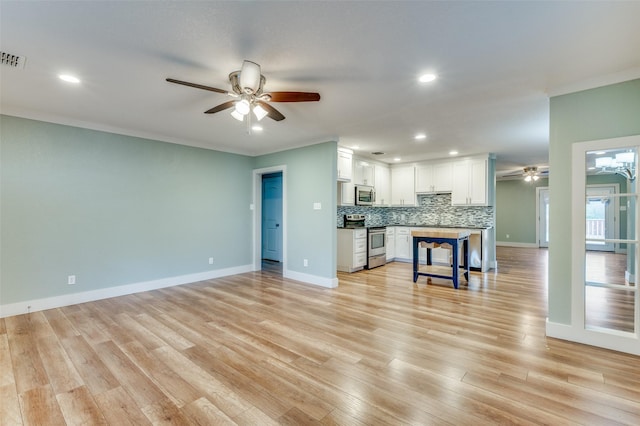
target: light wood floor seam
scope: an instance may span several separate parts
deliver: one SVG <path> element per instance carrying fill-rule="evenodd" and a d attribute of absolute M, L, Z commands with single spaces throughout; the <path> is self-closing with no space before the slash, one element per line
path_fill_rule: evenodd
<path fill-rule="evenodd" d="M 392 263 L 376 269 L 350 274 L 339 273 L 340 286 L 332 290 L 283 279 L 277 270 L 266 270 L 0 319 L 0 425 L 165 425 L 264 425 L 275 424 L 308 425 L 491 425 L 495 424 L 550 425 L 640 425 L 640 357 L 545 337 L 547 298 L 547 250 L 498 247 L 499 271 L 471 274 L 470 282 L 455 290 L 448 281 L 422 278 L 414 285 L 410 264 Z"/>

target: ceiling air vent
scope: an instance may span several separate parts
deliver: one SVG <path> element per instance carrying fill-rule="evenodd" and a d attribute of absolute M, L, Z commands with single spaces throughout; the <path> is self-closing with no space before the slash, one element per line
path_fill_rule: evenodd
<path fill-rule="evenodd" d="M 26 57 L 12 54 L 5 52 L 1 52 L 1 61 L 2 65 L 10 66 L 10 67 L 22 69 L 25 65 Z"/>

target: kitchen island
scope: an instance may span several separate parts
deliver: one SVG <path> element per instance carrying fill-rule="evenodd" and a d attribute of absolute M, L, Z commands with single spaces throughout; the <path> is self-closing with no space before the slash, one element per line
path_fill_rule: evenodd
<path fill-rule="evenodd" d="M 411 233 L 413 241 L 413 280 L 415 283 L 420 275 L 429 277 L 433 277 L 449 279 L 453 281 L 454 288 L 458 289 L 459 274 L 461 266 L 464 270 L 464 276 L 468 283 L 469 275 L 469 241 L 470 231 L 450 228 L 427 228 L 413 231 Z M 451 275 L 445 275 L 433 272 L 421 272 L 419 268 L 419 248 L 421 244 L 427 245 L 428 251 L 440 245 L 445 244 L 450 245 L 452 249 L 452 271 Z M 462 243 L 462 264 L 460 266 L 458 250 L 460 243 Z M 427 265 L 431 265 L 430 255 L 428 253 L 427 258 Z"/>

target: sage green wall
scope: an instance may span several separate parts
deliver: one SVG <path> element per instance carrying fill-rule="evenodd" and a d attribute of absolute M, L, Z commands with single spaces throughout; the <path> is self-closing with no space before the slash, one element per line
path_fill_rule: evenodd
<path fill-rule="evenodd" d="M 249 157 L 7 116 L 0 116 L 0 240 L 0 305 L 220 269 L 251 265 L 251 213 L 248 207 L 251 202 L 253 158 Z M 77 285 L 67 285 L 67 275 L 76 275 Z M 208 257 L 214 257 L 214 265 L 208 265 Z"/>
<path fill-rule="evenodd" d="M 513 180 L 498 181 L 496 185 L 496 225 L 497 241 L 502 242 L 534 244 L 538 243 L 536 232 L 536 209 L 537 197 L 536 188 L 548 186 L 548 179 L 544 178 L 532 183 L 528 183 L 521 179 Z M 626 192 L 626 179 L 619 175 L 594 175 L 587 178 L 587 184 L 591 185 L 617 183 L 621 192 Z M 623 238 L 626 234 L 626 225 L 627 221 L 626 214 L 620 214 L 620 237 Z M 505 237 L 509 233 L 509 238 Z"/>
<path fill-rule="evenodd" d="M 254 165 L 256 169 L 282 165 L 286 165 L 287 207 L 287 266 L 289 270 L 326 278 L 335 278 L 337 253 L 335 224 L 336 207 L 337 142 L 327 142 L 302 148 L 256 157 Z M 313 210 L 313 203 L 321 203 L 321 210 Z M 302 265 L 305 258 L 310 262 L 307 268 Z"/>
<path fill-rule="evenodd" d="M 640 134 L 640 79 L 560 96 L 552 97 L 550 101 L 550 197 L 549 287 L 549 321 L 564 324 L 571 324 L 571 247 L 571 145 L 577 142 L 627 136 Z"/>
<path fill-rule="evenodd" d="M 548 179 L 544 178 L 532 183 L 528 183 L 521 179 L 500 181 L 496 182 L 496 240 L 501 242 L 537 244 L 536 225 L 536 188 L 548 186 Z M 505 237 L 509 233 L 509 238 Z"/>

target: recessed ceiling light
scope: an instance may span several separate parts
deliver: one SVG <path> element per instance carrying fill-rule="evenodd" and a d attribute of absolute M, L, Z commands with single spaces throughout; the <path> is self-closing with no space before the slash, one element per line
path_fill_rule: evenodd
<path fill-rule="evenodd" d="M 425 73 L 427 74 L 423 74 L 418 78 L 419 82 L 424 83 L 430 82 L 434 81 L 437 77 L 437 75 L 432 73 Z"/>
<path fill-rule="evenodd" d="M 66 74 L 60 74 L 58 77 L 62 80 L 66 82 L 71 83 L 77 84 L 80 83 L 80 79 L 72 75 Z"/>
<path fill-rule="evenodd" d="M 449 155 L 453 156 L 458 155 L 458 151 L 454 150 L 453 150 L 449 152 Z"/>
<path fill-rule="evenodd" d="M 351 148 L 355 150 L 357 150 L 361 148 L 357 145 L 353 145 Z"/>
<path fill-rule="evenodd" d="M 419 133 L 414 136 L 415 141 L 416 140 L 422 140 L 426 139 L 426 134 L 424 133 Z"/>
<path fill-rule="evenodd" d="M 396 157 L 395 156 L 394 161 L 398 162 L 402 160 L 400 159 L 402 158 Z"/>
<path fill-rule="evenodd" d="M 259 125 L 256 124 L 252 126 L 252 130 L 255 131 L 261 132 L 263 129 L 263 127 Z"/>

